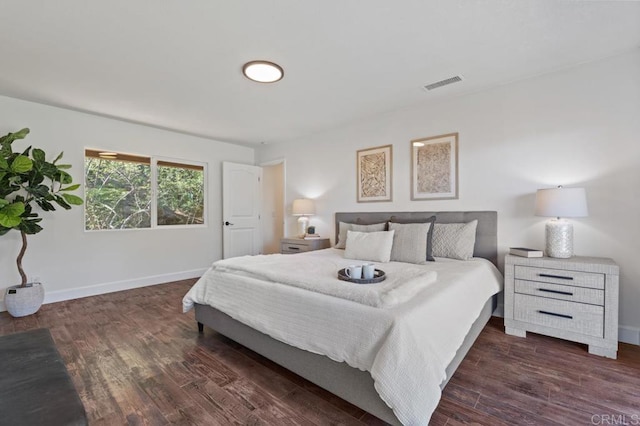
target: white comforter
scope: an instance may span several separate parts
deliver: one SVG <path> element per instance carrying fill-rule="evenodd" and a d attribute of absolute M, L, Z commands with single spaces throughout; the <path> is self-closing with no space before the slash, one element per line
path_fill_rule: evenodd
<path fill-rule="evenodd" d="M 502 276 L 491 263 L 483 259 L 459 261 L 438 258 L 419 268 L 437 272 L 438 279 L 408 301 L 392 308 L 382 309 L 280 283 L 259 279 L 252 274 L 211 269 L 196 283 L 183 299 L 183 308 L 186 313 L 196 303 L 210 305 L 238 320 L 274 338 L 296 347 L 326 356 L 338 362 L 345 362 L 353 367 L 370 372 L 380 397 L 389 405 L 402 423 L 408 425 L 426 425 L 440 398 L 440 385 L 446 378 L 445 368 L 451 362 L 473 323 L 477 319 L 486 300 L 502 289 Z M 293 255 L 301 260 L 316 259 L 335 262 L 337 269 L 355 262 L 344 258 L 342 250 L 329 249 Z M 392 269 L 409 266 L 401 263 L 375 264 L 390 276 Z"/>
<path fill-rule="evenodd" d="M 227 259 L 215 262 L 211 268 L 212 273 L 220 272 L 243 273 L 258 279 L 281 283 L 353 301 L 375 307 L 388 308 L 406 302 L 436 280 L 437 273 L 417 266 L 408 265 L 395 262 L 385 265 L 386 273 L 386 279 L 379 283 L 362 285 L 341 281 L 336 278 L 337 272 L 348 263 L 353 263 L 353 260 L 345 260 L 341 258 L 322 258 L 318 256 L 293 256 L 281 254 L 269 255 L 245 256 Z"/>

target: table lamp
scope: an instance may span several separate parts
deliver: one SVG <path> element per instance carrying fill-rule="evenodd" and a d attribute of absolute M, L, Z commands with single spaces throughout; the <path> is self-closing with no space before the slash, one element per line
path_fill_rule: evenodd
<path fill-rule="evenodd" d="M 300 237 L 304 237 L 306 233 L 309 221 L 308 216 L 315 215 L 315 206 L 313 200 L 309 199 L 294 199 L 292 207 L 292 216 L 300 216 L 298 219 L 298 234 Z"/>
<path fill-rule="evenodd" d="M 559 258 L 569 258 L 573 256 L 573 225 L 569 222 L 561 218 L 584 217 L 588 216 L 588 212 L 586 198 L 586 193 L 584 188 L 565 188 L 559 186 L 556 188 L 544 189 L 540 189 L 536 191 L 535 212 L 535 216 L 556 217 L 546 223 L 546 255 L 550 257 Z"/>

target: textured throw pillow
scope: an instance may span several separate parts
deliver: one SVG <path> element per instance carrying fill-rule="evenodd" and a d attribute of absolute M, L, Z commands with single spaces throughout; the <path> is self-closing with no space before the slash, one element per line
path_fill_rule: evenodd
<path fill-rule="evenodd" d="M 390 260 L 394 261 L 418 264 L 426 264 L 427 241 L 427 237 L 431 228 L 431 223 L 420 223 L 402 224 L 389 222 L 389 230 L 395 230 Z"/>
<path fill-rule="evenodd" d="M 341 222 L 339 222 L 339 231 L 338 240 L 334 248 L 343 249 L 345 248 L 347 235 L 347 231 L 351 230 L 359 232 L 371 232 L 386 231 L 386 222 L 376 224 L 368 225 L 364 225 Z"/>
<path fill-rule="evenodd" d="M 392 216 L 389 223 L 399 223 L 403 224 L 418 223 L 430 223 L 431 225 L 427 237 L 426 261 L 434 261 L 432 253 L 432 243 L 434 228 L 433 224 L 434 224 L 436 220 L 436 216 L 435 215 L 425 219 L 416 219 L 400 220 L 396 220 L 395 216 Z"/>
<path fill-rule="evenodd" d="M 473 257 L 473 253 L 475 244 L 476 230 L 478 222 L 479 221 L 476 220 L 466 223 L 435 224 L 433 238 L 433 256 L 450 258 L 462 260 L 467 260 Z"/>
<path fill-rule="evenodd" d="M 347 230 L 346 246 L 344 256 L 345 258 L 375 262 L 389 262 L 393 243 L 394 231 L 366 232 L 359 232 Z"/>

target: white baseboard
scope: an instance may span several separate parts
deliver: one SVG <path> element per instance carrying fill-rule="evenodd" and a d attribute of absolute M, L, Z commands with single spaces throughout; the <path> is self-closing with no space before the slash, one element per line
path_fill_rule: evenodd
<path fill-rule="evenodd" d="M 99 284 L 76 288 L 47 292 L 45 287 L 45 297 L 44 304 L 53 303 L 68 300 L 103 294 L 165 283 L 175 281 L 200 277 L 206 272 L 207 268 L 198 269 L 173 273 L 151 276 L 128 280 Z M 4 300 L 0 300 L 0 312 L 6 311 Z"/>
<path fill-rule="evenodd" d="M 619 329 L 618 340 L 621 342 L 637 345 L 640 345 L 640 328 L 636 327 L 624 326 L 620 326 Z"/>

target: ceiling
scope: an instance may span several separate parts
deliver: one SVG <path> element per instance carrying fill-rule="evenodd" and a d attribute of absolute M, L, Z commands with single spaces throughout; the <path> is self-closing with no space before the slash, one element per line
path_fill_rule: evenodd
<path fill-rule="evenodd" d="M 311 134 L 369 116 L 471 92 L 640 48 L 640 2 L 615 1 L 483 0 L 400 0 L 323 0 L 191 0 L 187 1 L 127 0 L 91 1 L 81 0 L 0 0 L 0 94 L 241 144 L 253 144 L 300 140 Z M 271 84 L 255 83 L 244 78 L 241 71 L 243 63 L 261 58 L 279 63 L 285 70 L 284 80 Z M 461 74 L 464 81 L 428 92 L 421 86 Z"/>

